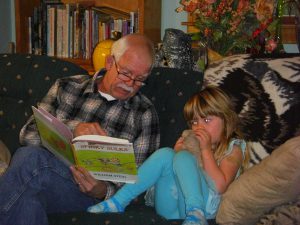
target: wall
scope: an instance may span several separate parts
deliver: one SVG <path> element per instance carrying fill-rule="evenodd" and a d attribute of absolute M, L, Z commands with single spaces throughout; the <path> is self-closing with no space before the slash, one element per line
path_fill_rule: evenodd
<path fill-rule="evenodd" d="M 182 31 L 186 32 L 187 30 L 186 26 L 182 26 L 181 23 L 187 21 L 187 14 L 188 13 L 184 12 L 179 13 L 175 12 L 175 9 L 180 6 L 179 1 L 180 0 L 162 0 L 162 10 L 161 33 L 161 38 L 163 39 L 165 29 L 169 28 L 173 28 L 182 30 Z"/>
<path fill-rule="evenodd" d="M 15 37 L 14 26 L 15 22 L 14 9 L 14 0 L 0 0 L 0 22 L 1 20 L 0 27 L 0 33 L 1 31 L 0 40 L 0 53 L 7 53 L 9 50 L 9 42 L 15 42 Z"/>

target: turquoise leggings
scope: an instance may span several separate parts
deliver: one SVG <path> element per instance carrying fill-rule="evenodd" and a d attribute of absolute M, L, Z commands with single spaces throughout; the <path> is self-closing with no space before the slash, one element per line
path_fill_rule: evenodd
<path fill-rule="evenodd" d="M 129 202 L 155 184 L 155 207 L 158 214 L 168 219 L 184 219 L 188 211 L 195 207 L 200 208 L 205 215 L 206 204 L 209 194 L 209 186 L 205 178 L 205 175 L 203 171 L 198 165 L 197 161 L 193 155 L 186 151 L 175 153 L 173 149 L 169 148 L 161 148 L 152 154 L 143 164 L 138 171 L 138 181 L 134 184 L 126 184 L 115 194 L 115 198 L 124 206 L 128 206 Z"/>

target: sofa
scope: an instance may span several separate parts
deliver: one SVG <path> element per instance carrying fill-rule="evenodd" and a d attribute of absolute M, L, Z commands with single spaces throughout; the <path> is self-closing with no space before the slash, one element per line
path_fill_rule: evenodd
<path fill-rule="evenodd" d="M 223 89 L 231 98 L 241 121 L 241 127 L 249 144 L 251 151 L 250 168 L 230 185 L 222 200 L 216 220 L 208 220 L 210 225 L 219 224 L 294 224 L 300 223 L 300 167 L 300 142 L 299 138 L 300 130 L 300 55 L 254 56 L 244 54 L 231 56 L 210 64 L 204 73 L 184 68 L 157 67 L 153 69 L 146 86 L 140 90 L 155 104 L 160 120 L 161 138 L 161 147 L 173 145 L 186 125 L 182 113 L 183 105 L 189 97 L 206 85 L 216 85 Z M 85 70 L 72 63 L 51 57 L 21 54 L 0 54 L 0 139 L 13 154 L 19 145 L 18 140 L 18 134 L 20 129 L 31 114 L 31 105 L 37 105 L 56 78 L 78 74 L 89 74 Z M 132 202 L 123 214 L 90 214 L 85 212 L 59 213 L 49 215 L 49 225 L 59 225 L 128 224 L 150 224 L 181 224 L 183 220 L 167 220 L 156 214 L 154 209 L 144 204 L 143 194 Z"/>

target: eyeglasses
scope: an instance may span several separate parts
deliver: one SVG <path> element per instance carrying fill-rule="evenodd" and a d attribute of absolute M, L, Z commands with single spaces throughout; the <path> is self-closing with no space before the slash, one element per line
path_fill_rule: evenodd
<path fill-rule="evenodd" d="M 132 76 L 128 74 L 126 74 L 122 72 L 120 72 L 118 65 L 117 65 L 115 57 L 113 56 L 114 61 L 115 63 L 114 62 L 116 69 L 116 70 L 118 74 L 118 78 L 123 81 L 126 82 L 133 81 L 133 85 L 134 84 L 137 86 L 145 86 L 146 84 L 145 80 L 137 79 L 132 78 Z"/>

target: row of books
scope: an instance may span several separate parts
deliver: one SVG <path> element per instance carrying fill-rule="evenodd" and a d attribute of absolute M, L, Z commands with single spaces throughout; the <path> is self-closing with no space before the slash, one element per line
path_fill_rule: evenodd
<path fill-rule="evenodd" d="M 126 34 L 131 33 L 138 32 L 138 13 L 136 12 L 124 13 L 105 8 L 88 7 L 84 7 L 78 4 L 62 4 L 58 3 L 52 4 L 42 2 L 39 7 L 35 7 L 33 15 L 28 18 L 29 36 L 29 53 L 34 54 L 44 54 L 57 57 L 66 58 L 77 58 L 90 59 L 93 51 L 98 42 L 108 39 L 115 39 Z"/>

